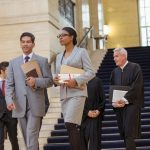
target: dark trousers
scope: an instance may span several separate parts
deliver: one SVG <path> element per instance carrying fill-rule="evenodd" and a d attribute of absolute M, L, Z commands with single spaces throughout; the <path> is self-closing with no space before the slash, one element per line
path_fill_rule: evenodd
<path fill-rule="evenodd" d="M 88 118 L 84 121 L 82 122 L 81 127 L 81 140 L 82 150 L 100 150 L 101 148 L 101 127 L 102 122 L 100 117 L 96 118 Z"/>
<path fill-rule="evenodd" d="M 65 125 L 67 129 L 69 135 L 69 139 L 71 146 L 71 150 L 81 150 L 81 146 L 80 133 L 80 127 L 79 129 L 78 125 L 71 123 L 67 123 L 69 122 L 65 123 Z"/>
<path fill-rule="evenodd" d="M 126 137 L 124 141 L 125 142 L 126 150 L 136 150 L 136 145 L 134 139 L 135 138 L 130 137 Z"/>
<path fill-rule="evenodd" d="M 19 150 L 19 148 L 17 136 L 17 120 L 16 118 L 12 118 L 11 116 L 6 113 L 6 114 L 3 115 L 1 119 L 0 117 L 0 150 L 4 150 L 4 140 L 5 138 L 4 129 L 6 126 L 9 138 L 10 141 L 12 146 L 12 150 Z"/>

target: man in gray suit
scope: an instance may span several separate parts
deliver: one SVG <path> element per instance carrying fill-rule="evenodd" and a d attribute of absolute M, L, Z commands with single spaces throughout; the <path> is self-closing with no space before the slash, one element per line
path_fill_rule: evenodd
<path fill-rule="evenodd" d="M 20 56 L 11 60 L 9 66 L 8 71 L 8 75 L 6 81 L 6 97 L 7 107 L 9 110 L 13 110 L 12 116 L 18 118 L 24 139 L 26 146 L 27 150 L 38 150 L 39 148 L 38 144 L 38 140 L 41 122 L 42 117 L 45 115 L 45 98 L 44 89 L 53 85 L 53 80 L 51 72 L 48 65 L 48 60 L 45 58 L 38 55 L 37 55 L 32 51 L 35 45 L 34 41 L 35 39 L 34 35 L 33 34 L 28 32 L 24 32 L 20 37 L 20 45 L 22 49 L 23 53 L 24 54 Z M 31 60 L 36 60 L 38 63 L 40 67 L 42 74 L 43 77 L 33 77 L 31 76 L 26 78 L 26 77 L 21 68 L 21 65 Z"/>

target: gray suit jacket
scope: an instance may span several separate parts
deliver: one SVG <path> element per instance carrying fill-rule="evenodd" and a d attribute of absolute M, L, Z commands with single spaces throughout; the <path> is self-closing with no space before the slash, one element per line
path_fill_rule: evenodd
<path fill-rule="evenodd" d="M 74 79 L 77 81 L 78 85 L 85 84 L 95 76 L 91 62 L 91 61 L 88 54 L 86 49 L 77 47 L 75 46 L 71 54 L 67 59 L 67 61 L 66 65 L 78 68 L 84 69 L 85 73 L 82 75 Z M 87 87 L 85 86 L 84 90 L 77 89 L 73 88 L 68 88 L 61 86 L 60 89 L 60 98 L 63 99 L 71 97 L 80 96 L 87 96 Z M 64 52 L 63 52 L 59 54 L 56 59 L 56 74 L 59 74 L 60 72 L 61 65 L 64 63 L 63 58 L 64 60 L 63 56 Z"/>
<path fill-rule="evenodd" d="M 24 62 L 23 61 L 23 56 L 20 56 L 10 61 L 8 69 L 8 75 L 6 81 L 6 94 L 5 96 L 7 104 L 13 102 L 15 103 L 16 107 L 16 108 L 13 112 L 12 116 L 15 117 L 19 118 L 24 116 L 26 112 L 26 104 L 28 98 L 28 104 L 30 108 L 33 115 L 36 116 L 44 116 L 45 114 L 45 100 L 44 89 L 53 85 L 52 75 L 48 65 L 48 61 L 47 58 L 42 57 L 33 53 L 31 60 L 35 60 L 39 63 L 43 77 L 44 78 L 36 78 L 36 89 L 34 90 L 25 84 L 25 76 L 21 68 L 21 66 Z M 15 95 L 15 98 L 13 98 L 13 95 Z"/>

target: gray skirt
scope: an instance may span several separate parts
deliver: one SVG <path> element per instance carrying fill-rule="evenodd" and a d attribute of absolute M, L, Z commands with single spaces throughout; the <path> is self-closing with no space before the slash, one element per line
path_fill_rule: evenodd
<path fill-rule="evenodd" d="M 80 125 L 81 123 L 83 112 L 85 102 L 86 98 L 87 97 L 71 97 L 73 98 L 69 98 L 61 100 L 62 112 L 63 114 L 64 122 L 67 122 L 76 124 Z"/>

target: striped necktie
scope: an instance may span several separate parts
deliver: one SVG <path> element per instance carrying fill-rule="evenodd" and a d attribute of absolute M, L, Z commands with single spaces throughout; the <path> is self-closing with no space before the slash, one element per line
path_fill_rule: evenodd
<path fill-rule="evenodd" d="M 5 80 L 2 80 L 2 95 L 5 96 Z"/>

